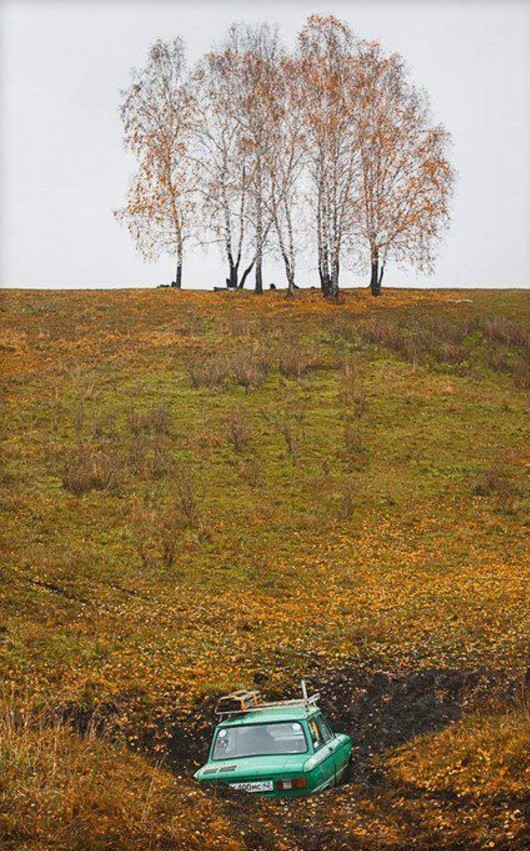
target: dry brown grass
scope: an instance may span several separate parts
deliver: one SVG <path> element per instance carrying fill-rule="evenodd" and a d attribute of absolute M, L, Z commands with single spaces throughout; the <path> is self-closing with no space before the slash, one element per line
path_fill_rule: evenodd
<path fill-rule="evenodd" d="M 516 360 L 513 370 L 513 377 L 515 386 L 519 389 L 530 389 L 530 352 L 528 356 L 522 356 Z"/>
<path fill-rule="evenodd" d="M 7 851 L 41 851 L 52 848 L 58 851 L 142 851 L 146 849 L 172 849 L 186 851 L 203 851 L 205 847 L 222 851 L 236 851 L 244 846 L 235 827 L 227 823 L 215 802 L 197 794 L 185 783 L 115 745 L 111 747 L 91 733 L 82 738 L 65 724 L 45 722 L 42 716 L 24 714 L 14 703 L 6 702 L 0 705 L 0 846 Z"/>

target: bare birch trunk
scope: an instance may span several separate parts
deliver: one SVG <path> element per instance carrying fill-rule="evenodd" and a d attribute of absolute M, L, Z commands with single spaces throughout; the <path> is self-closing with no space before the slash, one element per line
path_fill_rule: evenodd
<path fill-rule="evenodd" d="M 383 269 L 379 275 L 379 257 L 377 248 L 372 248 L 371 255 L 371 274 L 370 287 L 372 295 L 376 297 L 381 295 L 381 286 Z"/>
<path fill-rule="evenodd" d="M 256 257 L 255 280 L 255 287 L 254 292 L 257 294 L 263 294 L 262 264 L 263 260 L 263 212 L 262 185 L 261 164 L 258 164 L 258 171 L 256 193 Z"/>
<path fill-rule="evenodd" d="M 176 268 L 175 281 L 171 283 L 171 286 L 178 289 L 182 289 L 182 277 L 183 255 L 183 251 L 182 244 L 180 241 L 177 247 L 177 263 Z"/>
<path fill-rule="evenodd" d="M 262 257 L 259 253 L 256 258 L 255 283 L 255 287 L 254 292 L 257 294 L 262 294 L 263 292 L 262 264 Z"/>
<path fill-rule="evenodd" d="M 248 276 L 251 272 L 254 266 L 255 260 L 252 260 L 251 264 L 246 268 L 244 272 L 238 285 L 238 289 L 243 289 L 245 285 L 246 280 Z"/>

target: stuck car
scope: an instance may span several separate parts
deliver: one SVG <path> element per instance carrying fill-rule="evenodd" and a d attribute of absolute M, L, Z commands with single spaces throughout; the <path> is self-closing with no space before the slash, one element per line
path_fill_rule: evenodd
<path fill-rule="evenodd" d="M 349 736 L 334 732 L 317 703 L 319 695 L 308 697 L 303 683 L 303 699 L 264 703 L 257 692 L 236 692 L 219 700 L 217 711 L 222 718 L 215 730 L 207 761 L 194 775 L 197 780 L 207 783 L 217 782 L 239 789 L 273 798 L 306 796 L 337 784 L 344 776 L 351 760 L 352 744 Z"/>

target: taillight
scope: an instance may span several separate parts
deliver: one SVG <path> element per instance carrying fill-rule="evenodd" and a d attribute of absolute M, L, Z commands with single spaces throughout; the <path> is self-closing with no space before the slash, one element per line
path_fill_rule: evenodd
<path fill-rule="evenodd" d="M 288 780 L 280 780 L 276 781 L 276 785 L 278 790 L 305 789 L 307 784 L 307 779 L 304 777 L 300 778 L 296 778 Z"/>

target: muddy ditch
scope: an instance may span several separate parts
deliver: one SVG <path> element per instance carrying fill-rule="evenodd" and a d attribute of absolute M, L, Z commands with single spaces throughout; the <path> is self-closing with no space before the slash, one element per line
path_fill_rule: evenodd
<path fill-rule="evenodd" d="M 353 667 L 307 678 L 308 689 L 321 695 L 319 703 L 335 730 L 349 734 L 353 742 L 352 781 L 369 785 L 377 784 L 382 779 L 374 763 L 379 754 L 396 747 L 419 735 L 438 730 L 455 721 L 465 712 L 487 704 L 509 702 L 515 698 L 518 688 L 516 681 L 499 672 L 473 669 L 438 668 L 383 670 Z M 172 732 L 167 756 L 169 768 L 179 774 L 192 772 L 206 757 L 215 724 L 214 701 L 211 697 L 186 716 L 176 716 L 170 721 Z M 267 692 L 266 685 L 260 686 L 264 699 L 279 699 L 294 696 Z"/>

